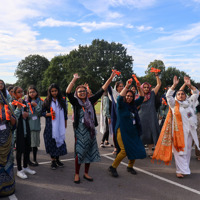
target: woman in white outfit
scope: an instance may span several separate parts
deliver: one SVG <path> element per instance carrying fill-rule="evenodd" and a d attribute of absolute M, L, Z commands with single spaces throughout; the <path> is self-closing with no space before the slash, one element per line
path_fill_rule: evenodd
<path fill-rule="evenodd" d="M 175 88 L 179 82 L 179 81 L 176 76 L 174 76 L 173 83 L 172 87 L 169 89 L 166 95 L 167 101 L 172 111 L 173 120 L 172 121 L 172 139 L 174 135 L 174 131 L 178 130 L 179 132 L 183 131 L 183 135 L 184 139 L 183 141 L 184 147 L 181 151 L 179 148 L 178 152 L 174 144 L 174 138 L 172 144 L 172 149 L 174 154 L 176 166 L 176 176 L 179 178 L 183 178 L 185 174 L 186 175 L 191 174 L 189 166 L 190 162 L 192 146 L 193 139 L 198 148 L 199 146 L 199 142 L 197 136 L 197 117 L 195 113 L 195 109 L 197 105 L 198 102 L 199 92 L 195 87 L 191 85 L 190 78 L 188 77 L 184 77 L 184 84 L 190 88 L 192 92 L 192 94 L 189 98 L 183 90 L 179 90 L 176 92 L 176 96 L 174 99 L 173 95 L 175 91 Z M 175 113 L 177 116 L 177 112 L 179 113 L 180 111 L 180 118 L 175 118 Z M 179 109 L 177 111 L 177 107 L 178 105 Z M 182 138 L 178 138 L 179 141 Z M 176 119 L 176 122 L 173 121 Z"/>

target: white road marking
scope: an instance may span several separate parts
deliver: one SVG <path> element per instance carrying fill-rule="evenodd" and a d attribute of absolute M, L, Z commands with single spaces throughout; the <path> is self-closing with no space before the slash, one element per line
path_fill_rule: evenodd
<path fill-rule="evenodd" d="M 15 195 L 14 193 L 13 195 L 9 196 L 9 199 L 12 200 L 18 200 L 16 196 Z"/>
<path fill-rule="evenodd" d="M 138 171 L 153 177 L 166 182 L 176 186 L 184 189 L 194 193 L 200 195 L 200 191 L 194 189 L 183 185 L 178 183 L 162 177 L 147 171 L 136 167 L 133 168 L 136 169 Z M 115 160 L 114 158 L 110 157 L 107 155 L 101 155 L 104 157 L 111 160 Z M 129 165 L 123 162 L 120 163 L 123 165 L 127 166 Z"/>

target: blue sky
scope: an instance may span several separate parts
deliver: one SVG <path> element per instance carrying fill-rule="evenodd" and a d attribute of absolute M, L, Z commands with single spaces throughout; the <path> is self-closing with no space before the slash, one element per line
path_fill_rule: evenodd
<path fill-rule="evenodd" d="M 200 0 L 99 0 L 25 0 L 5 0 L 7 1 L 0 0 L 1 4 L 0 11 L 0 78 L 9 83 L 13 83 L 17 80 L 14 74 L 16 68 L 19 61 L 31 54 L 39 54 L 44 56 L 50 60 L 55 56 L 61 54 L 67 54 L 73 49 L 77 48 L 79 44 L 84 45 L 89 45 L 95 39 L 103 39 L 109 42 L 117 42 L 121 43 L 127 48 L 128 54 L 133 56 L 134 60 L 133 66 L 134 72 L 140 76 L 143 76 L 148 64 L 156 59 L 160 59 L 164 62 L 166 67 L 172 66 L 189 74 L 195 81 L 200 82 L 200 4 Z"/>

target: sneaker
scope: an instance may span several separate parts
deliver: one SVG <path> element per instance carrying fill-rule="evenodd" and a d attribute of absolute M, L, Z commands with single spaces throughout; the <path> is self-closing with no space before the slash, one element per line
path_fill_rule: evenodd
<path fill-rule="evenodd" d="M 36 174 L 36 171 L 32 170 L 28 167 L 27 168 L 23 168 L 23 170 L 24 172 L 32 175 Z"/>
<path fill-rule="evenodd" d="M 57 169 L 58 165 L 57 165 L 55 160 L 53 160 L 51 164 L 51 169 L 53 170 Z"/>
<path fill-rule="evenodd" d="M 137 173 L 133 168 L 129 167 L 127 167 L 127 171 L 134 175 L 138 174 Z"/>
<path fill-rule="evenodd" d="M 61 161 L 60 163 L 60 160 L 56 160 L 56 163 L 58 167 L 64 167 L 64 165 Z"/>
<path fill-rule="evenodd" d="M 25 174 L 23 170 L 19 171 L 17 171 L 17 176 L 22 179 L 27 179 L 28 178 L 26 174 Z"/>
<path fill-rule="evenodd" d="M 104 143 L 101 143 L 100 146 L 101 148 L 105 148 Z"/>
<path fill-rule="evenodd" d="M 113 177 L 118 177 L 118 174 L 116 168 L 115 168 L 111 166 L 110 166 L 108 170 L 111 174 Z"/>

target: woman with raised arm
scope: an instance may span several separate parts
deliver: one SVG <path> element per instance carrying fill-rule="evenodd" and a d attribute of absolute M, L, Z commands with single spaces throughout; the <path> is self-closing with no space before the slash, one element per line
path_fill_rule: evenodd
<path fill-rule="evenodd" d="M 79 172 L 81 164 L 85 162 L 85 168 L 84 179 L 89 181 L 93 181 L 93 178 L 88 175 L 90 164 L 92 162 L 96 162 L 100 160 L 100 157 L 97 144 L 96 137 L 96 132 L 95 127 L 98 125 L 96 115 L 94 109 L 94 105 L 97 100 L 102 96 L 104 92 L 107 88 L 116 74 L 115 75 L 115 70 L 106 82 L 98 92 L 92 96 L 88 98 L 87 93 L 87 89 L 84 85 L 80 85 L 76 88 L 75 93 L 71 93 L 72 88 L 79 77 L 78 74 L 74 74 L 74 76 L 72 80 L 68 86 L 66 90 L 67 95 L 70 102 L 73 106 L 74 114 L 74 120 L 73 124 L 75 135 L 75 173 L 74 182 L 78 184 L 80 181 Z"/>
<path fill-rule="evenodd" d="M 127 156 L 129 160 L 129 165 L 128 163 L 127 171 L 134 175 L 137 173 L 136 172 L 133 168 L 134 162 L 135 164 L 135 159 L 142 159 L 146 157 L 146 153 L 144 147 L 140 138 L 141 130 L 141 126 L 139 117 L 137 109 L 137 106 L 141 105 L 144 99 L 144 95 L 142 90 L 140 87 L 140 83 L 137 83 L 137 87 L 139 92 L 140 97 L 136 100 L 135 99 L 135 93 L 131 90 L 129 90 L 130 84 L 131 86 L 132 79 L 129 79 L 126 83 L 126 85 L 122 91 L 121 90 L 120 94 L 117 99 L 117 121 L 115 129 L 115 133 L 117 140 L 117 144 L 118 152 L 117 156 L 112 165 L 112 166 L 109 167 L 109 171 L 113 177 L 118 177 L 118 174 L 116 169 L 122 160 Z"/>
<path fill-rule="evenodd" d="M 148 83 L 147 82 L 143 83 L 141 87 L 144 93 L 144 100 L 142 104 L 139 109 L 139 115 L 141 122 L 143 135 L 142 133 L 141 138 L 144 145 L 148 144 L 148 151 L 147 153 L 149 157 L 152 157 L 153 153 L 152 149 L 154 145 L 156 145 L 160 132 L 160 130 L 157 115 L 155 105 L 155 97 L 157 94 L 161 86 L 161 81 L 158 75 L 158 73 L 155 73 L 157 84 L 155 88 L 151 90 L 151 85 Z"/>
<path fill-rule="evenodd" d="M 171 163 L 172 157 L 172 150 L 173 150 L 176 166 L 176 175 L 178 178 L 182 178 L 186 175 L 191 174 L 189 166 L 191 157 L 192 143 L 193 139 L 199 149 L 199 142 L 197 136 L 197 117 L 195 113 L 196 109 L 196 104 L 199 95 L 199 91 L 193 86 L 191 84 L 189 77 L 184 77 L 185 85 L 189 87 L 192 91 L 192 94 L 189 98 L 183 90 L 177 90 L 175 98 L 173 97 L 175 90 L 175 88 L 179 82 L 176 76 L 174 76 L 173 83 L 172 87 L 168 91 L 166 95 L 167 101 L 169 105 L 170 109 L 166 119 L 158 141 L 153 157 L 153 159 L 162 160 L 167 164 Z"/>

